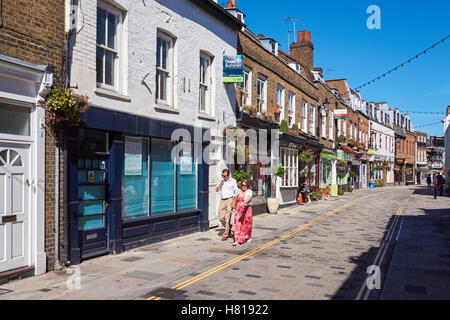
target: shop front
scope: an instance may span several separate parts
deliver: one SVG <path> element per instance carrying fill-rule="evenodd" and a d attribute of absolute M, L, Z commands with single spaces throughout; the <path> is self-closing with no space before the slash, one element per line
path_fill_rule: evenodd
<path fill-rule="evenodd" d="M 368 170 L 367 169 L 368 165 L 369 157 L 367 153 L 359 153 L 355 155 L 355 160 L 353 161 L 357 161 L 358 165 L 355 165 L 355 169 L 357 174 L 357 179 L 359 187 L 356 187 L 363 189 L 368 187 L 367 178 L 368 174 Z"/>
<path fill-rule="evenodd" d="M 250 174 L 250 181 L 253 194 L 252 202 L 253 214 L 267 213 L 267 199 L 272 196 L 272 190 L 271 173 L 270 171 L 271 161 L 261 161 L 262 157 L 266 157 L 270 160 L 272 153 L 272 138 L 271 131 L 274 130 L 278 131 L 279 127 L 279 124 L 275 122 L 253 117 L 243 112 L 241 112 L 237 120 L 238 127 L 239 127 L 245 131 L 250 129 L 255 131 L 256 137 L 256 142 L 251 143 L 250 135 L 246 135 L 245 145 L 249 146 L 249 150 L 250 156 L 245 160 L 245 164 L 235 164 L 234 169 L 230 168 L 232 172 L 235 170 L 242 170 Z M 259 155 L 260 148 L 264 150 L 264 140 L 266 143 L 265 150 L 267 154 Z"/>
<path fill-rule="evenodd" d="M 397 186 L 401 186 L 406 184 L 405 169 L 405 159 L 400 158 L 396 158 L 395 161 L 394 173 L 395 181 L 395 185 Z"/>
<path fill-rule="evenodd" d="M 324 150 L 320 154 L 320 188 L 329 187 L 333 189 L 332 185 L 336 185 L 336 177 L 333 177 L 333 169 L 336 165 L 337 159 L 337 153 L 330 150 Z"/>
<path fill-rule="evenodd" d="M 68 202 L 69 222 L 70 264 L 79 264 L 82 260 L 107 253 L 118 253 L 140 246 L 198 231 L 205 231 L 209 229 L 208 216 L 208 165 L 204 163 L 202 155 L 209 141 L 207 130 L 170 122 L 110 111 L 97 107 L 91 107 L 85 116 L 85 126 L 71 129 L 67 137 L 68 153 Z M 181 138 L 176 141 L 171 141 L 172 134 L 175 129 L 183 129 L 193 138 L 192 142 Z M 199 138 L 194 131 L 201 132 Z"/>
<path fill-rule="evenodd" d="M 338 172 L 337 180 L 338 188 L 345 192 L 349 191 L 349 188 L 352 187 L 352 179 L 351 175 L 354 158 L 354 154 L 345 152 L 344 150 L 338 149 L 337 152 L 338 168 L 337 172 Z M 345 171 L 341 171 L 343 167 L 347 167 Z M 344 163 L 347 166 L 343 166 Z"/>
<path fill-rule="evenodd" d="M 406 185 L 414 185 L 415 183 L 414 181 L 415 177 L 415 173 L 414 164 L 406 164 L 405 169 L 405 181 Z"/>
<path fill-rule="evenodd" d="M 370 181 L 375 181 L 373 182 L 380 181 L 385 180 L 384 169 L 383 163 L 384 163 L 385 158 L 382 156 L 376 155 L 372 155 L 369 159 L 369 173 Z"/>
<path fill-rule="evenodd" d="M 285 133 L 280 133 L 280 163 L 285 170 L 285 176 L 281 179 L 281 183 L 277 188 L 277 197 L 281 199 L 280 205 L 285 206 L 296 204 L 300 180 L 302 171 L 306 173 L 307 182 L 311 192 L 319 188 L 320 184 L 320 165 L 321 151 L 323 150 L 323 146 L 319 143 L 306 138 Z M 300 153 L 308 151 L 310 155 L 309 164 L 302 163 Z"/>

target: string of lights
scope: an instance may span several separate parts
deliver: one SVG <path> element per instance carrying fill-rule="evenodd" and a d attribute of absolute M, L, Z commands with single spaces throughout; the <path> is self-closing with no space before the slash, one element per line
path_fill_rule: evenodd
<path fill-rule="evenodd" d="M 437 42 L 428 48 L 422 51 L 416 55 L 410 58 L 406 61 L 393 68 L 379 76 L 355 88 L 355 90 L 358 90 L 364 87 L 368 86 L 376 81 L 381 79 L 381 78 L 385 77 L 393 72 L 398 70 L 399 68 L 403 67 L 407 64 L 411 63 L 414 59 L 418 59 L 420 55 L 426 54 L 429 50 L 433 49 L 438 45 L 445 42 L 445 40 L 449 38 L 450 36 L 450 35 L 447 35 L 447 36 Z"/>
<path fill-rule="evenodd" d="M 427 112 L 411 111 L 402 111 L 404 110 L 400 111 L 400 113 L 413 114 L 418 114 L 435 115 L 446 115 L 446 113 L 442 112 Z"/>
<path fill-rule="evenodd" d="M 414 126 L 414 128 L 420 128 L 434 126 L 438 125 L 442 125 L 442 121 L 439 121 L 439 122 L 427 124 L 422 125 Z"/>

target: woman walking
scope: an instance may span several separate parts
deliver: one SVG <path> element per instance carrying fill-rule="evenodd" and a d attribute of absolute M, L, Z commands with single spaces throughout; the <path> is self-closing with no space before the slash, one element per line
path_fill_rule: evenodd
<path fill-rule="evenodd" d="M 250 184 L 248 180 L 243 179 L 240 184 L 240 190 L 237 196 L 236 205 L 235 218 L 235 222 L 234 241 L 233 246 L 247 242 L 251 242 L 252 226 L 253 220 L 251 199 L 253 194 L 250 188 Z"/>

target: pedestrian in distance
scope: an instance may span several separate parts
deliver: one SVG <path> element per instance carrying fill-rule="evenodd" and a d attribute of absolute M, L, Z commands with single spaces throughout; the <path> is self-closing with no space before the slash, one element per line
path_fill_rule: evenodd
<path fill-rule="evenodd" d="M 442 173 L 438 173 L 437 178 L 436 176 L 438 189 L 439 190 L 439 194 L 442 198 L 443 194 L 443 191 L 444 179 L 442 175 L 440 174 Z"/>
<path fill-rule="evenodd" d="M 431 174 L 428 174 L 427 177 L 427 181 L 428 189 L 431 189 L 431 182 L 432 182 L 431 178 Z"/>
<path fill-rule="evenodd" d="M 237 196 L 236 200 L 235 222 L 234 241 L 233 246 L 241 245 L 246 242 L 251 242 L 253 218 L 252 209 L 252 205 L 251 201 L 253 194 L 250 188 L 250 184 L 247 179 L 243 179 L 240 184 L 240 190 Z"/>
<path fill-rule="evenodd" d="M 227 168 L 222 171 L 222 178 L 220 183 L 216 187 L 216 192 L 220 192 L 220 199 L 221 197 L 219 208 L 219 220 L 225 229 L 222 237 L 222 241 L 225 241 L 229 238 L 232 226 L 231 221 L 232 211 L 234 206 L 235 198 L 239 190 L 237 186 L 236 180 L 230 177 L 230 172 Z"/>
<path fill-rule="evenodd" d="M 311 200 L 309 194 L 310 191 L 307 182 L 307 176 L 303 174 L 302 174 L 300 178 L 299 197 L 301 197 L 305 196 L 307 200 L 307 203 L 311 203 Z M 298 198 L 297 201 L 298 203 Z"/>

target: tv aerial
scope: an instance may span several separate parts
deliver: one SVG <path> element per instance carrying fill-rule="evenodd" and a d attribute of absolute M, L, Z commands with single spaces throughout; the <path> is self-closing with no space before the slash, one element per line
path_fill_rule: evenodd
<path fill-rule="evenodd" d="M 292 21 L 293 22 L 294 42 L 296 42 L 296 24 L 297 22 L 303 20 L 300 18 L 296 17 L 292 17 L 288 15 L 286 15 L 285 20 L 286 23 L 290 21 Z M 289 33 L 293 31 L 291 30 L 287 32 L 289 37 Z"/>

